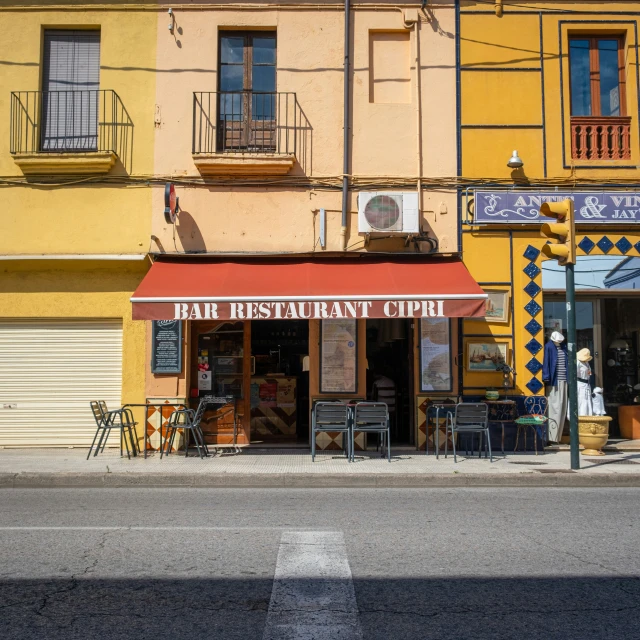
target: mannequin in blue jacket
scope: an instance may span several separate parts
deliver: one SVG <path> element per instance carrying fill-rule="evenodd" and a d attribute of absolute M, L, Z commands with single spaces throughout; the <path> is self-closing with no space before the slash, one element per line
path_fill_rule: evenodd
<path fill-rule="evenodd" d="M 542 377 L 547 386 L 546 393 L 548 400 L 548 441 L 559 443 L 562 436 L 567 415 L 568 396 L 567 375 L 567 350 L 562 332 L 554 331 L 551 335 L 550 339 L 545 345 L 543 362 Z"/>

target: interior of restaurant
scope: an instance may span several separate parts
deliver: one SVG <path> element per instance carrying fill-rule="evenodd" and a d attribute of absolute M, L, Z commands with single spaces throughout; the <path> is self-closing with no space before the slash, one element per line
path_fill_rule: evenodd
<path fill-rule="evenodd" d="M 397 319 L 368 319 L 366 327 L 367 387 L 367 399 L 372 400 L 379 400 L 387 403 L 389 407 L 391 434 L 391 443 L 397 445 L 409 445 L 414 443 L 414 434 L 411 407 L 413 380 L 412 333 L 411 320 Z"/>
<path fill-rule="evenodd" d="M 251 322 L 250 329 L 250 358 L 245 358 L 245 340 L 249 326 L 242 322 L 229 322 L 217 323 L 209 330 L 199 332 L 197 338 L 197 356 L 198 378 L 197 398 L 193 398 L 194 404 L 203 396 L 232 397 L 234 402 L 207 411 L 203 420 L 203 430 L 208 444 L 228 444 L 233 436 L 233 422 L 239 423 L 248 408 L 250 412 L 251 443 L 265 446 L 304 445 L 308 444 L 309 418 L 309 381 L 308 366 L 309 336 L 308 321 L 282 320 Z M 249 362 L 250 372 L 244 371 Z M 250 396 L 247 404 L 247 390 Z"/>

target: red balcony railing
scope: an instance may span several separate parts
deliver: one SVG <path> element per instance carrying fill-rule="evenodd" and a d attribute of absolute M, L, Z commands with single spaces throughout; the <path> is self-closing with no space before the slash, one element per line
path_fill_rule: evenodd
<path fill-rule="evenodd" d="M 572 159 L 577 160 L 622 160 L 631 158 L 631 148 L 630 137 L 631 117 L 615 117 L 581 116 L 571 118 Z"/>

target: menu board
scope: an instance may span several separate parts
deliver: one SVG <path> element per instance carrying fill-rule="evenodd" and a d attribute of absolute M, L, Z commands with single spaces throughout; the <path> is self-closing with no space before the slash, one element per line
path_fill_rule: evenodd
<path fill-rule="evenodd" d="M 178 320 L 154 320 L 152 323 L 152 354 L 151 369 L 153 374 L 176 374 L 182 372 L 182 323 Z"/>
<path fill-rule="evenodd" d="M 421 318 L 421 340 L 420 357 L 421 370 L 420 387 L 421 391 L 452 391 L 452 376 L 450 334 L 450 320 L 446 318 Z"/>
<path fill-rule="evenodd" d="M 357 393 L 357 321 L 353 319 L 331 319 L 322 321 L 320 393 Z"/>

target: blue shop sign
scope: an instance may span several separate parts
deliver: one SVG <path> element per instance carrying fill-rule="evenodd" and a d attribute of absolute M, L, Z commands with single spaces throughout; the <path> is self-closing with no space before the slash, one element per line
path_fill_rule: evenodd
<path fill-rule="evenodd" d="M 640 219 L 640 192 L 613 191 L 609 192 L 546 192 L 524 191 L 482 191 L 476 190 L 474 200 L 474 224 L 518 223 L 522 224 L 544 222 L 550 219 L 540 214 L 539 208 L 543 203 L 560 201 L 569 198 L 574 199 L 576 223 L 594 224 L 599 223 L 631 223 Z"/>

